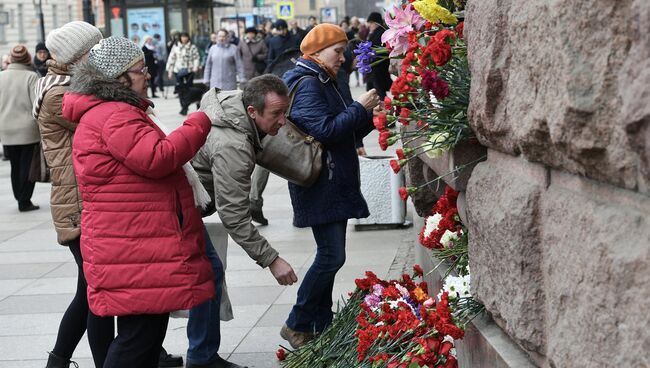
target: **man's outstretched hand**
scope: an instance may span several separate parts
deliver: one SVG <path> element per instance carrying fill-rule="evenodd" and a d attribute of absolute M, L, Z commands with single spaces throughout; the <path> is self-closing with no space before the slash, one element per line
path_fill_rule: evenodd
<path fill-rule="evenodd" d="M 276 279 L 280 285 L 291 285 L 299 280 L 298 279 L 291 265 L 279 256 L 268 266 L 272 274 Z"/>

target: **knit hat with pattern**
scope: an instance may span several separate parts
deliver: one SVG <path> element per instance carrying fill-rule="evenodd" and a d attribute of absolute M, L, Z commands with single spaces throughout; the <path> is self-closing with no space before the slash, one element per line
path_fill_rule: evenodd
<path fill-rule="evenodd" d="M 80 21 L 74 21 L 68 23 L 61 27 L 53 30 L 49 33 L 46 39 L 45 45 L 54 56 L 57 62 L 63 64 L 69 64 L 78 60 L 103 38 L 102 34 L 96 27 L 86 22 Z"/>
<path fill-rule="evenodd" d="M 17 45 L 12 48 L 10 55 L 12 64 L 18 64 L 31 65 L 31 56 L 26 47 L 22 45 Z"/>
<path fill-rule="evenodd" d="M 121 36 L 112 36 L 102 40 L 90 50 L 88 61 L 93 66 L 101 73 L 109 78 L 116 78 L 124 73 L 134 65 L 144 58 L 144 53 L 135 43 Z"/>

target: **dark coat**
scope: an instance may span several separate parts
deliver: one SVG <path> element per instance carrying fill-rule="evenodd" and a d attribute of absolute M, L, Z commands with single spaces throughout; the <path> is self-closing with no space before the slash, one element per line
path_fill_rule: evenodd
<path fill-rule="evenodd" d="M 372 85 L 372 87 L 377 89 L 378 94 L 382 97 L 385 96 L 387 91 L 389 91 L 392 84 L 392 80 L 389 71 L 389 60 L 387 59 L 372 67 L 371 73 L 367 75 L 367 82 Z M 369 35 L 368 40 L 372 42 L 372 46 L 382 46 L 381 37 L 384 32 L 384 28 L 378 27 Z"/>
<path fill-rule="evenodd" d="M 148 69 L 149 74 L 153 76 L 156 75 L 157 71 L 157 62 L 155 57 L 154 50 L 151 50 L 144 46 L 143 45 L 142 50 L 144 54 L 145 61 L 145 65 Z"/>
<path fill-rule="evenodd" d="M 289 188 L 294 214 L 294 226 L 305 227 L 335 222 L 355 218 L 363 218 L 369 216 L 367 205 L 360 191 L 360 182 L 359 163 L 355 147 L 355 138 L 362 138 L 373 130 L 372 113 L 368 111 L 358 102 L 353 102 L 347 107 L 334 81 L 316 63 L 300 58 L 295 67 L 283 76 L 285 82 L 291 89 L 302 76 L 309 76 L 299 82 L 290 113 L 290 119 L 302 130 L 323 144 L 323 168 L 317 182 L 308 188 L 289 183 Z"/>
<path fill-rule="evenodd" d="M 287 35 L 283 36 L 279 35 L 274 36 L 269 39 L 268 44 L 267 65 L 269 65 L 280 55 L 286 50 L 294 48 L 299 47 L 299 44 L 296 39 L 290 32 L 287 32 Z"/>

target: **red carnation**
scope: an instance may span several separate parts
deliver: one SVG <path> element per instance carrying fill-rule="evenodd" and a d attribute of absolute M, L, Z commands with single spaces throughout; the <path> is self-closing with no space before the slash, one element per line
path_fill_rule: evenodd
<path fill-rule="evenodd" d="M 394 172 L 394 173 L 398 173 L 399 172 L 401 168 L 399 162 L 396 160 L 390 160 L 390 164 L 391 168 Z"/>
<path fill-rule="evenodd" d="M 400 187 L 399 190 L 399 192 L 401 199 L 405 201 L 409 196 L 417 191 L 417 188 L 413 187 Z"/>
<path fill-rule="evenodd" d="M 408 125 L 409 121 L 409 119 L 411 112 L 409 108 L 403 107 L 400 111 L 400 122 L 404 125 Z"/>
<path fill-rule="evenodd" d="M 373 123 L 376 129 L 380 131 L 386 129 L 387 118 L 386 114 L 382 112 L 382 113 L 377 114 L 379 115 L 373 117 Z"/>
<path fill-rule="evenodd" d="M 384 99 L 384 106 L 386 110 L 390 110 L 392 107 L 392 101 L 387 95 Z"/>
<path fill-rule="evenodd" d="M 406 157 L 402 148 L 396 150 L 396 154 L 398 158 L 398 159 L 403 160 L 401 159 L 406 159 Z"/>
<path fill-rule="evenodd" d="M 422 276 L 423 274 L 423 270 L 420 265 L 417 265 L 417 264 L 413 266 L 413 269 L 416 276 Z"/>
<path fill-rule="evenodd" d="M 442 29 L 442 30 L 435 34 L 434 38 L 435 38 L 439 41 L 445 42 L 449 40 L 454 41 L 456 37 L 456 35 L 451 30 L 447 29 Z"/>
<path fill-rule="evenodd" d="M 463 39 L 464 37 L 464 22 L 459 22 L 455 28 L 459 38 Z"/>
<path fill-rule="evenodd" d="M 277 359 L 280 361 L 284 361 L 286 359 L 285 350 L 283 348 L 279 348 L 276 353 Z"/>

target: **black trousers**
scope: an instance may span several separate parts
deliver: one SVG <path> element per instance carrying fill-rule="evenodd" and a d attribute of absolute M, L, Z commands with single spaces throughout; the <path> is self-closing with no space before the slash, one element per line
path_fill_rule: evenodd
<path fill-rule="evenodd" d="M 168 324 L 169 314 L 165 314 L 149 315 L 140 315 L 122 316 L 117 318 L 117 324 L 118 334 L 111 344 L 103 368 L 124 368 L 128 367 L 147 368 L 158 368 L 159 357 Z"/>
<path fill-rule="evenodd" d="M 78 238 L 66 244 L 73 255 L 78 268 L 77 290 L 74 297 L 63 316 L 59 328 L 55 345 L 52 352 L 56 355 L 66 359 L 70 359 L 83 335 L 87 330 L 88 340 L 92 353 L 95 367 L 102 368 L 110 345 L 114 337 L 114 317 L 100 317 L 95 315 L 89 310 L 87 298 L 87 283 L 83 271 L 83 258 L 80 249 L 80 239 Z"/>
<path fill-rule="evenodd" d="M 187 92 L 190 87 L 192 87 L 194 79 L 194 73 L 190 73 L 183 76 L 179 76 L 178 74 L 175 74 L 176 82 L 176 90 L 178 94 L 181 107 L 185 110 L 189 107 L 190 103 L 187 99 Z"/>
<path fill-rule="evenodd" d="M 11 169 L 11 181 L 13 193 L 15 198 L 18 202 L 19 208 L 30 204 L 35 185 L 35 183 L 29 181 L 29 171 L 34 151 L 39 143 L 32 143 L 34 144 L 18 145 L 7 145 L 3 146 L 5 156 L 9 158 Z"/>

